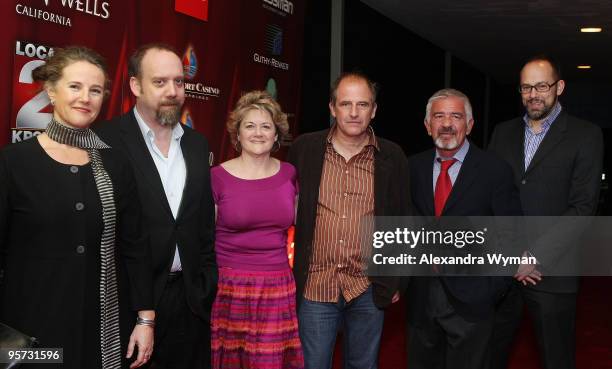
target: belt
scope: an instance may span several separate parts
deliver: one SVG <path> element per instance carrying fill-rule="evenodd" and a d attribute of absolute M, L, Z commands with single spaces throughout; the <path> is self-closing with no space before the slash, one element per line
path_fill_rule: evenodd
<path fill-rule="evenodd" d="M 173 272 L 169 272 L 167 278 L 167 283 L 170 283 L 175 281 L 182 277 L 182 271 L 177 271 Z"/>

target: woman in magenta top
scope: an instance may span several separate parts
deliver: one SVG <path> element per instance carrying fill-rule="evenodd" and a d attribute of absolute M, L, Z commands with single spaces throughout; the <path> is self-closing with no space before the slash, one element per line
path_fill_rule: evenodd
<path fill-rule="evenodd" d="M 211 317 L 212 335 L 212 368 L 303 368 L 303 356 L 297 328 L 295 285 L 286 250 L 287 230 L 294 222 L 297 191 L 296 171 L 292 165 L 271 157 L 270 153 L 280 147 L 280 139 L 288 130 L 287 120 L 278 103 L 265 91 L 252 91 L 241 97 L 227 122 L 228 131 L 240 156 L 211 169 L 212 186 L 217 212 L 216 235 L 216 251 L 219 270 L 218 290 Z"/>

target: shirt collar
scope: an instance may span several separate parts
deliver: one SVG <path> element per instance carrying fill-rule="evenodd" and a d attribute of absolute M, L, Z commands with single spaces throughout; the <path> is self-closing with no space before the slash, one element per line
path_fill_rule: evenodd
<path fill-rule="evenodd" d="M 465 139 L 464 143 L 458 151 L 452 157 L 463 164 L 464 161 L 470 146 L 469 140 Z M 435 156 L 434 161 L 438 161 L 438 159 L 448 160 L 449 158 L 440 156 L 440 155 L 437 149 L 435 151 Z"/>
<path fill-rule="evenodd" d="M 555 105 L 551 111 L 548 115 L 544 120 L 542 124 L 542 128 L 541 132 L 544 132 L 548 130 L 548 129 L 556 119 L 558 117 L 562 110 L 562 108 L 561 104 L 557 101 Z M 528 129 L 531 130 L 531 128 L 529 125 L 529 118 L 526 112 L 523 117 L 523 119 Z"/>
<path fill-rule="evenodd" d="M 371 125 L 369 125 L 367 129 L 368 138 L 368 142 L 365 146 L 373 146 L 377 151 L 381 151 L 380 150 L 379 144 L 373 129 Z M 337 129 L 336 123 L 335 125 L 334 123 L 332 127 L 331 127 L 326 140 L 327 144 L 330 145 L 332 144 L 332 138 L 335 133 Z"/>
<path fill-rule="evenodd" d="M 155 137 L 154 131 L 147 125 L 142 117 L 139 113 L 136 107 L 134 107 L 133 110 L 135 116 L 142 134 L 144 137 L 151 138 Z M 183 130 L 182 124 L 178 123 L 173 127 L 172 134 L 172 138 L 176 140 L 180 139 L 184 133 L 184 128 Z"/>

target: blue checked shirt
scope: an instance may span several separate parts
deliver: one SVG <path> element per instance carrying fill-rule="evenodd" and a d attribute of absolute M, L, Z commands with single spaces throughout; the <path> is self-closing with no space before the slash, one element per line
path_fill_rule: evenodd
<path fill-rule="evenodd" d="M 545 137 L 553 122 L 554 122 L 561 112 L 562 108 L 559 102 L 557 102 L 548 116 L 547 116 L 542 124 L 542 128 L 540 132 L 536 134 L 532 130 L 529 125 L 529 119 L 527 113 L 522 117 L 525 123 L 524 146 L 524 168 L 527 169 L 533 157 L 537 151 L 539 146 Z"/>

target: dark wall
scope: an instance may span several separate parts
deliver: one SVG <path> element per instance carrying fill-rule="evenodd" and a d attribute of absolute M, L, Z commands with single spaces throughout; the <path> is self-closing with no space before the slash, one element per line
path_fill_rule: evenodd
<path fill-rule="evenodd" d="M 612 91 L 609 83 L 592 78 L 586 70 L 583 77 L 572 77 L 566 79 L 566 87 L 564 93 L 561 97 L 561 101 L 564 107 L 572 114 L 582 118 L 596 123 L 603 128 L 612 128 Z"/>
<path fill-rule="evenodd" d="M 298 117 L 298 129 L 299 133 L 311 132 L 329 127 L 329 112 L 328 107 L 329 95 L 330 55 L 331 43 L 330 39 L 331 29 L 331 0 L 308 0 L 306 4 L 305 26 L 304 33 L 304 54 L 302 88 L 301 117 Z"/>
<path fill-rule="evenodd" d="M 372 124 L 377 134 L 400 144 L 409 155 L 431 147 L 431 139 L 426 133 L 423 123 L 427 99 L 436 91 L 444 87 L 444 50 L 397 24 L 359 1 L 346 1 L 344 19 L 344 71 L 357 69 L 364 72 L 380 85 L 377 115 Z M 326 128 L 329 123 L 328 101 L 331 16 L 331 1 L 309 1 L 307 5 L 305 30 L 303 90 L 303 112 L 298 129 L 302 133 Z M 485 75 L 460 59 L 452 57 L 451 86 L 465 92 L 472 101 L 476 124 L 472 138 L 479 145 L 483 145 Z M 491 111 L 490 118 L 498 118 Z"/>
<path fill-rule="evenodd" d="M 524 109 L 521 103 L 520 95 L 517 90 L 518 83 L 516 84 L 502 84 L 492 81 L 491 86 L 490 102 L 489 135 L 491 134 L 494 127 L 498 123 L 512 119 L 524 113 Z"/>
<path fill-rule="evenodd" d="M 612 214 L 612 195 L 608 189 L 612 172 L 612 150 L 609 149 L 612 144 L 612 91 L 607 81 L 601 81 L 591 77 L 588 70 L 583 73 L 566 78 L 566 87 L 564 92 L 560 99 L 564 109 L 571 114 L 593 122 L 597 124 L 603 128 L 604 138 L 604 144 L 606 148 L 604 155 L 604 172 L 606 175 L 606 179 L 603 184 L 600 199 L 600 203 L 599 214 L 606 215 Z"/>
<path fill-rule="evenodd" d="M 381 89 L 378 99 L 378 110 L 373 126 L 377 135 L 387 138 L 400 144 L 408 154 L 417 152 L 431 147 L 431 141 L 423 125 L 426 102 L 430 95 L 444 86 L 444 51 L 431 43 L 421 38 L 380 14 L 359 1 L 345 1 L 344 70 L 360 69 L 381 85 Z"/>
<path fill-rule="evenodd" d="M 473 112 L 474 126 L 470 135 L 470 139 L 475 142 L 478 146 L 482 147 L 484 143 L 483 140 L 486 122 L 484 118 L 485 114 L 484 109 L 485 105 L 486 75 L 462 60 L 452 56 L 451 71 L 451 87 L 459 90 L 464 93 L 469 97 L 472 107 Z"/>
<path fill-rule="evenodd" d="M 378 112 L 373 124 L 377 135 L 396 141 L 409 154 L 431 147 L 431 141 L 423 126 L 424 112 L 427 99 L 437 90 L 444 87 L 444 50 L 408 30 L 357 0 L 346 0 L 344 20 L 344 70 L 358 69 L 369 75 L 382 86 L 378 99 Z M 303 113 L 299 122 L 299 131 L 303 133 L 326 128 L 329 124 L 329 112 L 327 108 L 329 94 L 331 11 L 331 0 L 308 0 L 306 11 L 302 103 Z M 490 136 L 496 124 L 523 114 L 524 110 L 515 83 L 508 84 L 490 80 L 488 120 L 485 121 L 485 98 L 486 74 L 457 57 L 452 57 L 451 86 L 465 92 L 472 100 L 475 122 L 472 138 L 478 145 L 486 146 L 484 125 L 488 123 L 486 135 Z M 567 88 L 561 99 L 564 109 L 573 114 L 596 123 L 604 128 L 604 134 L 608 137 L 607 127 L 612 128 L 612 91 L 607 84 L 591 79 L 587 73 L 567 80 Z M 612 162 L 606 157 L 606 164 Z"/>
<path fill-rule="evenodd" d="M 358 0 L 346 0 L 344 23 L 344 71 L 358 69 L 369 75 L 382 86 L 378 99 L 378 112 L 373 124 L 376 134 L 400 144 L 408 155 L 433 147 L 423 125 L 425 106 L 428 98 L 437 90 L 444 87 L 444 50 L 427 41 L 375 11 Z M 308 0 L 307 5 L 305 30 L 302 116 L 299 122 L 299 132 L 304 133 L 329 127 L 329 114 L 327 106 L 329 97 L 331 10 L 331 0 Z M 466 93 L 472 101 L 475 123 L 471 139 L 479 145 L 486 147 L 486 136 L 490 136 L 496 124 L 524 114 L 519 94 L 516 90 L 517 83 L 501 83 L 489 79 L 489 114 L 485 117 L 486 91 L 486 75 L 461 59 L 452 56 L 451 86 Z M 604 142 L 612 142 L 612 91 L 607 84 L 590 78 L 588 72 L 566 79 L 567 87 L 561 99 L 564 109 L 570 113 L 598 124 L 604 128 Z M 607 196 L 607 184 L 603 184 L 600 211 L 604 214 L 612 213 L 612 197 Z M 611 150 L 606 150 L 604 169 L 609 178 L 612 174 L 608 167 L 612 163 Z"/>

